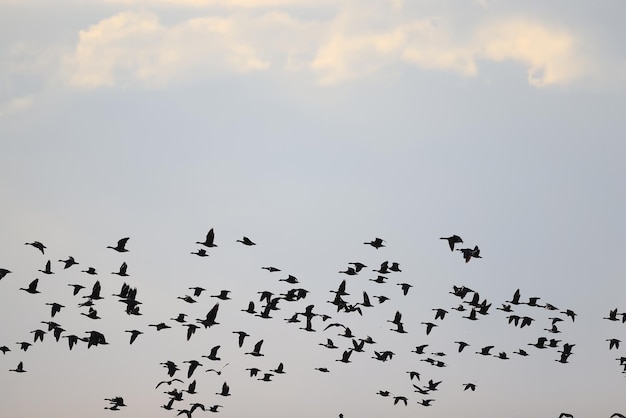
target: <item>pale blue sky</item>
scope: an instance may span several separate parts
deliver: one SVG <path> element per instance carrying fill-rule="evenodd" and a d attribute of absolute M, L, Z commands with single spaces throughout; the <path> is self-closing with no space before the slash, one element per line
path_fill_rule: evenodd
<path fill-rule="evenodd" d="M 0 222 L 0 267 L 13 271 L 0 281 L 0 344 L 12 349 L 0 358 L 3 412 L 14 418 L 40 416 L 89 417 L 169 417 L 193 402 L 222 405 L 223 417 L 432 417 L 555 417 L 566 411 L 578 418 L 626 413 L 625 376 L 616 358 L 626 355 L 625 348 L 609 350 L 607 338 L 626 339 L 626 324 L 602 320 L 612 308 L 626 313 L 622 235 L 626 228 L 624 85 L 626 73 L 621 2 L 574 4 L 570 2 L 415 1 L 133 0 L 56 3 L 0 0 L 0 184 L 3 194 Z M 534 317 L 531 327 L 514 328 L 497 308 L 519 288 L 525 302 L 529 296 L 578 313 L 575 323 L 566 318 L 555 338 L 575 345 L 569 364 L 557 364 L 558 349 L 539 350 L 527 345 L 546 333 L 553 312 L 526 306 L 515 307 L 516 314 Z M 65 339 L 56 344 L 50 334 L 23 353 L 17 344 L 50 319 L 48 301 L 67 306 L 53 319 L 71 334 L 97 329 L 106 335 L 109 346 L 68 350 Z M 182 367 L 192 358 L 204 362 L 195 375 L 199 391 L 165 412 L 166 395 L 153 387 L 168 376 L 159 363 L 170 360 Z M 292 273 L 311 294 L 302 302 L 281 302 L 271 321 L 240 313 L 261 289 L 282 293 L 292 286 L 277 280 Z M 449 293 L 454 285 L 466 285 L 494 304 L 488 315 L 472 323 L 451 309 L 460 300 Z M 218 325 L 185 340 L 185 328 L 168 319 L 184 311 L 192 321 L 206 315 L 221 288 L 232 290 L 232 300 L 219 302 Z M 360 301 L 362 292 L 392 299 L 358 314 L 337 313 L 327 301 L 344 278 L 351 303 Z M 91 285 L 98 278 L 106 298 L 96 304 L 100 320 L 86 319 L 66 283 Z M 111 274 L 125 260 L 130 268 L 126 282 L 137 288 L 143 317 L 128 317 L 114 297 L 125 280 Z M 329 321 L 347 323 L 358 337 L 372 336 L 378 344 L 352 356 L 352 365 L 335 361 L 351 343 L 334 329 L 322 330 Z M 332 317 L 326 324 L 314 318 L 315 334 L 283 321 L 309 304 Z M 438 237 L 459 234 L 467 246 L 480 245 L 482 257 L 467 264 Z M 422 382 L 443 380 L 439 390 L 423 397 L 413 391 L 406 370 L 420 370 Z M 431 367 L 412 351 L 420 343 L 445 353 L 446 368 Z M 368 281 L 384 260 L 400 262 L 403 272 L 391 274 L 385 286 Z M 249 378 L 245 368 L 274 369 L 282 361 L 287 373 L 268 383 Z M 215 228 L 217 247 L 204 259 L 191 255 L 210 228 Z M 193 307 L 178 299 L 197 285 L 208 289 Z M 129 406 L 116 413 L 105 410 L 104 398 L 121 395 Z M 488 344 L 512 357 L 506 361 L 474 354 Z M 355 278 L 337 273 L 354 260 L 369 266 Z M 402 312 L 407 335 L 389 331 L 395 311 Z M 375 394 L 380 389 L 410 398 L 407 407 Z M 385 364 L 372 359 L 373 350 L 391 350 L 397 355 Z M 118 254 L 106 247 L 129 235 L 128 253 Z M 220 343 L 221 363 L 200 358 Z M 262 338 L 264 358 L 243 355 Z M 64 271 L 58 260 L 71 255 L 81 264 Z M 242 349 L 236 346 L 235 329 L 251 333 Z M 41 295 L 19 291 L 38 277 Z M 388 245 L 378 251 L 361 243 L 379 237 Z M 36 240 L 48 246 L 45 256 L 24 243 Z M 127 330 L 135 328 L 145 332 L 129 347 Z M 435 307 L 450 310 L 444 321 L 433 321 Z M 329 337 L 342 349 L 330 351 L 318 345 Z M 232 397 L 216 396 L 225 380 L 231 385 Z M 246 235 L 259 244 L 248 248 L 234 241 Z M 157 332 L 147 324 L 171 323 L 173 329 Z M 220 377 L 203 370 L 228 363 Z M 455 352 L 459 338 L 472 344 L 462 353 Z M 428 337 L 420 322 L 439 324 Z M 55 275 L 39 274 L 49 258 Z M 98 268 L 95 279 L 79 271 L 89 266 Z M 23 360 L 27 374 L 8 372 Z M 402 297 L 399 281 L 415 286 Z M 259 267 L 278 266 L 284 271 L 270 274 Z M 476 392 L 462 391 L 466 382 L 476 382 Z M 416 403 L 429 397 L 435 400 L 429 409 Z M 520 347 L 528 350 L 526 359 L 512 353 Z M 326 375 L 313 369 L 322 365 L 332 370 Z"/>

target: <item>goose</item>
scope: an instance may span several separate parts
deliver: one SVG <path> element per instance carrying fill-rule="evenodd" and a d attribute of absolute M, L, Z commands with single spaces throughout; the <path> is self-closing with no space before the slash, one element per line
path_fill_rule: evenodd
<path fill-rule="evenodd" d="M 11 271 L 7 269 L 3 268 L 0 268 L 0 280 L 6 276 L 7 274 L 11 273 Z"/>
<path fill-rule="evenodd" d="M 204 242 L 196 242 L 196 244 L 204 245 L 205 246 L 210 248 L 214 247 L 218 247 L 217 246 L 214 242 L 214 231 L 212 227 L 208 232 L 207 234 Z"/>
<path fill-rule="evenodd" d="M 13 371 L 19 373 L 23 373 L 27 371 L 23 369 L 23 362 L 19 362 L 16 368 L 17 369 L 9 369 L 9 371 Z"/>
<path fill-rule="evenodd" d="M 118 275 L 122 277 L 126 277 L 128 276 L 127 271 L 127 267 L 128 267 L 126 262 L 123 262 L 121 266 L 120 267 L 118 272 L 112 272 L 112 274 Z"/>
<path fill-rule="evenodd" d="M 263 343 L 264 340 L 260 340 L 255 344 L 254 349 L 250 352 L 245 353 L 256 357 L 260 356 L 264 356 L 264 354 L 260 353 L 261 347 Z"/>
<path fill-rule="evenodd" d="M 459 243 L 463 243 L 463 240 L 457 235 L 453 235 L 449 237 L 442 237 L 439 239 L 446 240 L 447 240 L 449 246 L 451 251 L 454 251 L 454 248 L 455 244 Z"/>
<path fill-rule="evenodd" d="M 129 237 L 126 237 L 119 240 L 118 241 L 116 246 L 115 247 L 111 246 L 108 246 L 106 247 L 114 250 L 118 252 L 128 252 L 129 250 L 125 248 L 126 245 L 129 239 Z"/>
<path fill-rule="evenodd" d="M 61 309 L 65 307 L 65 306 L 55 302 L 56 303 L 46 303 L 46 305 L 51 306 L 51 317 L 54 317 Z"/>
<path fill-rule="evenodd" d="M 41 293 L 41 292 L 37 290 L 38 280 L 39 279 L 35 279 L 29 284 L 28 288 L 19 288 L 19 290 L 23 290 L 31 294 L 34 294 Z"/>
<path fill-rule="evenodd" d="M 255 243 L 248 238 L 249 237 L 244 236 L 241 240 L 237 240 L 236 242 L 239 242 L 247 246 L 253 246 L 257 244 Z"/>
<path fill-rule="evenodd" d="M 209 256 L 209 255 L 205 249 L 199 249 L 195 252 L 191 252 L 192 255 L 196 255 L 200 257 L 205 257 Z"/>
<path fill-rule="evenodd" d="M 143 332 L 136 330 L 126 330 L 125 332 L 131 333 L 130 342 L 130 344 L 134 344 L 133 343 L 139 335 L 143 334 Z"/>
<path fill-rule="evenodd" d="M 375 239 L 369 242 L 364 242 L 365 245 L 370 245 L 376 249 L 378 249 L 382 247 L 384 247 L 386 246 L 382 243 L 386 242 L 380 238 L 375 238 Z"/>
<path fill-rule="evenodd" d="M 217 395 L 226 396 L 230 396 L 230 390 L 228 385 L 225 381 L 222 386 L 222 388 L 221 392 L 216 393 Z"/>
<path fill-rule="evenodd" d="M 59 260 L 57 261 L 62 262 L 66 265 L 64 265 L 64 269 L 67 269 L 74 265 L 79 264 L 79 263 L 75 261 L 74 257 L 70 256 L 69 256 L 67 260 Z"/>
<path fill-rule="evenodd" d="M 44 254 L 44 249 L 48 248 L 40 242 L 39 241 L 35 241 L 31 243 L 25 243 L 25 245 L 30 245 L 37 249 L 41 251 L 42 254 Z"/>
<path fill-rule="evenodd" d="M 52 261 L 48 260 L 43 270 L 41 269 L 40 269 L 37 271 L 50 275 L 55 273 L 52 271 L 51 270 L 51 262 Z"/>

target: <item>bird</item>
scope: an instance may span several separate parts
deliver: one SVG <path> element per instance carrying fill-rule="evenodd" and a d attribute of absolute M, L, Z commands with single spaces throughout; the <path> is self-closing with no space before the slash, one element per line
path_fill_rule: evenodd
<path fill-rule="evenodd" d="M 240 348 L 244 345 L 243 344 L 245 337 L 251 336 L 244 331 L 233 331 L 233 333 L 238 334 L 238 345 Z"/>
<path fill-rule="evenodd" d="M 222 359 L 216 355 L 221 346 L 219 345 L 216 346 L 212 347 L 212 348 L 208 356 L 204 355 L 201 357 L 204 357 L 208 359 L 214 361 L 218 361 Z"/>
<path fill-rule="evenodd" d="M 214 230 L 212 227 L 208 232 L 207 234 L 204 242 L 196 242 L 196 244 L 204 245 L 205 246 L 210 248 L 214 247 L 218 247 L 217 246 L 214 242 Z"/>
<path fill-rule="evenodd" d="M 183 363 L 188 363 L 189 365 L 188 369 L 187 378 L 191 378 L 191 377 L 198 366 L 202 366 L 203 365 L 196 360 L 190 360 L 188 361 L 183 361 Z"/>
<path fill-rule="evenodd" d="M 19 290 L 23 290 L 31 294 L 34 294 L 41 293 L 41 292 L 37 290 L 38 280 L 39 279 L 35 279 L 29 284 L 28 288 L 19 288 Z"/>
<path fill-rule="evenodd" d="M 7 269 L 3 268 L 0 268 L 0 280 L 6 276 L 7 274 L 11 273 L 11 271 Z"/>
<path fill-rule="evenodd" d="M 239 242 L 247 246 L 252 246 L 257 244 L 255 243 L 248 238 L 249 237 L 244 236 L 241 240 L 237 240 L 236 242 Z"/>
<path fill-rule="evenodd" d="M 75 261 L 74 257 L 70 256 L 69 256 L 67 260 L 59 260 L 57 261 L 62 262 L 66 265 L 64 265 L 64 269 L 67 269 L 72 266 L 79 263 Z"/>
<path fill-rule="evenodd" d="M 155 388 L 156 389 L 163 384 L 171 385 L 172 383 L 176 382 L 183 383 L 183 381 L 179 379 L 175 378 L 171 380 L 168 380 L 159 382 Z"/>
<path fill-rule="evenodd" d="M 455 244 L 459 243 L 463 243 L 463 240 L 457 235 L 453 235 L 449 237 L 443 237 L 439 238 L 442 239 L 447 240 L 451 251 L 454 251 L 454 248 Z"/>
<path fill-rule="evenodd" d="M 54 317 L 61 309 L 65 307 L 65 306 L 58 303 L 46 303 L 46 305 L 51 306 L 51 317 Z"/>
<path fill-rule="evenodd" d="M 196 319 L 197 322 L 203 324 L 205 328 L 209 328 L 212 326 L 220 324 L 216 321 L 216 317 L 219 307 L 219 303 L 216 303 L 207 314 L 205 318 L 203 319 Z"/>
<path fill-rule="evenodd" d="M 124 277 L 128 276 L 127 271 L 127 267 L 128 267 L 126 262 L 123 262 L 121 266 L 120 267 L 118 272 L 112 272 L 112 274 L 114 274 Z"/>
<path fill-rule="evenodd" d="M 342 358 L 340 359 L 336 359 L 336 361 L 339 361 L 345 363 L 350 363 L 350 357 L 353 351 L 352 349 L 348 349 L 350 350 L 345 350 L 342 355 Z"/>
<path fill-rule="evenodd" d="M 79 292 L 80 290 L 85 288 L 85 287 L 79 284 L 69 284 L 67 285 L 73 287 L 73 295 L 76 296 Z"/>
<path fill-rule="evenodd" d="M 37 271 L 50 275 L 55 273 L 51 270 L 51 262 L 52 261 L 48 260 L 43 270 L 41 269 L 40 269 Z"/>
<path fill-rule="evenodd" d="M 35 241 L 31 243 L 25 243 L 25 245 L 30 245 L 37 249 L 41 251 L 42 254 L 44 254 L 44 251 L 47 247 L 40 242 L 39 241 Z"/>
<path fill-rule="evenodd" d="M 265 355 L 261 353 L 260 354 L 261 347 L 263 343 L 264 340 L 260 340 L 255 344 L 254 349 L 250 352 L 245 353 L 256 357 Z"/>
<path fill-rule="evenodd" d="M 129 237 L 126 237 L 119 240 L 118 241 L 116 246 L 115 247 L 111 246 L 108 246 L 106 247 L 114 250 L 118 252 L 128 252 L 129 250 L 125 248 L 126 245 L 129 239 Z"/>
<path fill-rule="evenodd" d="M 17 369 L 9 369 L 9 371 L 13 371 L 19 373 L 23 373 L 27 371 L 23 369 L 23 362 L 19 362 L 16 368 Z"/>
<path fill-rule="evenodd" d="M 201 257 L 205 257 L 209 256 L 205 249 L 199 249 L 195 252 L 191 252 L 191 254 L 196 255 Z"/>
<path fill-rule="evenodd" d="M 613 338 L 605 340 L 609 342 L 609 350 L 614 348 L 619 349 L 619 345 L 621 341 L 621 340 L 614 338 Z"/>
<path fill-rule="evenodd" d="M 230 396 L 230 389 L 227 383 L 225 381 L 222 386 L 222 388 L 221 392 L 217 392 L 216 394 L 218 395 L 225 396 Z"/>
<path fill-rule="evenodd" d="M 560 412 L 559 418 L 574 418 L 573 414 L 567 413 L 562 412 L 561 414 Z"/>
<path fill-rule="evenodd" d="M 437 325 L 433 323 L 429 322 L 421 322 L 421 324 L 426 325 L 426 335 L 429 335 L 431 331 L 434 327 L 437 327 Z"/>
<path fill-rule="evenodd" d="M 370 242 L 364 242 L 364 244 L 369 245 L 370 245 L 375 248 L 378 249 L 382 247 L 384 247 L 386 246 L 382 243 L 386 242 L 380 238 L 376 238 Z"/>
<path fill-rule="evenodd" d="M 96 269 L 93 267 L 89 267 L 87 268 L 89 269 L 80 271 L 91 275 L 97 275 Z"/>
<path fill-rule="evenodd" d="M 473 383 L 464 383 L 464 391 L 469 390 L 475 391 L 476 387 L 477 386 Z"/>
<path fill-rule="evenodd" d="M 480 250 L 478 246 L 476 246 L 472 249 L 473 248 L 467 248 L 457 249 L 457 250 L 462 252 L 466 263 L 470 261 L 472 257 L 477 258 L 482 258 L 480 255 Z"/>

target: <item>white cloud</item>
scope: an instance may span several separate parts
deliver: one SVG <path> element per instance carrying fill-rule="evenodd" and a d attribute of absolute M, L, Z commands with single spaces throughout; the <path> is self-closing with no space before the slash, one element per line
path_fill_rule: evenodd
<path fill-rule="evenodd" d="M 103 20 L 80 33 L 78 43 L 73 53 L 65 59 L 70 83 L 75 86 L 88 87 L 111 86 L 115 84 L 139 82 L 147 85 L 160 86 L 189 75 L 194 77 L 201 72 L 213 73 L 221 71 L 234 71 L 242 73 L 250 71 L 268 69 L 270 64 L 259 57 L 253 48 L 238 35 L 239 25 L 230 18 L 212 17 L 195 18 L 169 27 L 162 25 L 156 15 L 150 12 L 124 12 Z"/>
<path fill-rule="evenodd" d="M 323 20 L 297 18 L 283 11 L 273 11 L 253 14 L 244 12 L 223 16 L 205 16 L 164 25 L 155 13 L 147 11 L 126 11 L 105 19 L 80 32 L 78 43 L 65 60 L 65 73 L 71 85 L 90 88 L 138 83 L 145 86 L 163 86 L 169 83 L 195 79 L 228 72 L 244 73 L 258 71 L 297 71 L 312 74 L 320 84 L 327 85 L 368 76 L 392 66 L 412 66 L 431 71 L 446 71 L 469 77 L 480 75 L 480 61 L 517 61 L 527 67 L 529 84 L 539 87 L 573 82 L 584 74 L 585 67 L 573 35 L 565 29 L 556 29 L 544 23 L 519 19 L 505 19 L 479 24 L 459 34 L 443 17 L 415 19 L 407 18 L 401 10 L 402 2 L 390 1 L 382 8 L 347 6 Z M 236 0 L 243 4 L 265 4 L 266 0 L 253 1 Z"/>

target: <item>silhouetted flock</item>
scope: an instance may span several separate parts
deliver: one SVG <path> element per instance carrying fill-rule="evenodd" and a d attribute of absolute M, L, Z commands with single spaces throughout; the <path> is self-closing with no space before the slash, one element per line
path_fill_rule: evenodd
<path fill-rule="evenodd" d="M 290 314 L 280 315 L 287 324 L 298 324 L 301 331 L 320 333 L 319 350 L 337 350 L 336 363 L 350 363 L 358 356 L 367 356 L 379 362 L 393 361 L 396 352 L 377 348 L 385 337 L 384 332 L 375 339 L 370 336 L 357 335 L 340 319 L 348 314 L 366 318 L 366 311 L 397 297 L 408 297 L 413 284 L 395 279 L 402 271 L 399 262 L 386 261 L 369 267 L 360 261 L 350 261 L 340 273 L 349 277 L 361 275 L 378 284 L 385 295 L 370 295 L 359 286 L 360 280 L 342 279 L 330 292 L 335 295 L 322 305 L 307 304 L 303 309 L 293 308 Z M 488 345 L 470 348 L 468 341 L 456 341 L 456 353 L 430 352 L 428 344 L 421 344 L 411 351 L 425 364 L 421 371 L 410 370 L 397 378 L 406 382 L 404 393 L 392 393 L 383 387 L 376 393 L 382 398 L 388 398 L 390 405 L 418 404 L 425 407 L 437 406 L 437 394 L 443 381 L 435 379 L 436 369 L 449 366 L 444 359 L 449 354 L 490 356 L 497 360 L 532 357 L 536 349 L 554 351 L 554 361 L 567 365 L 574 354 L 575 344 L 557 338 L 562 330 L 575 322 L 576 314 L 572 309 L 558 308 L 550 303 L 539 303 L 540 297 L 524 297 L 518 288 L 510 299 L 495 305 L 505 323 L 518 328 L 533 327 L 541 330 L 535 341 L 528 341 L 527 345 L 509 353 Z M 208 296 L 218 301 L 212 302 L 203 294 L 207 289 L 198 286 L 188 288 L 175 298 L 190 304 L 201 303 L 207 306 L 206 317 L 191 318 L 185 313 L 161 322 L 150 323 L 141 329 L 119 330 L 130 334 L 129 341 L 131 345 L 145 332 L 159 332 L 174 327 L 186 327 L 186 339 L 190 340 L 196 333 L 218 325 L 228 327 L 228 323 L 220 324 L 220 303 L 239 303 L 243 312 L 258 321 L 276 318 L 279 307 L 310 298 L 309 291 L 299 286 L 299 280 L 293 275 L 283 276 L 279 267 L 259 266 L 270 273 L 280 276 L 278 280 L 292 286 L 284 293 L 277 294 L 272 290 L 259 289 L 259 300 L 231 300 L 231 291 L 223 290 Z M 53 319 L 69 305 L 78 305 L 79 314 L 93 320 L 100 320 L 96 303 L 104 298 L 96 267 L 86 267 L 82 272 L 96 280 L 91 284 L 66 283 L 71 289 L 64 303 L 46 302 L 50 309 L 50 318 L 41 321 L 48 328 L 32 330 L 32 342 L 24 341 L 0 341 L 0 351 L 6 355 L 10 352 L 19 359 L 19 350 L 26 352 L 33 344 L 40 344 L 49 332 L 56 342 L 66 339 L 69 351 L 80 343 L 90 348 L 108 344 L 106 336 L 95 329 L 72 335 Z M 197 411 L 218 412 L 227 407 L 219 404 L 207 405 L 193 401 L 197 391 L 194 375 L 200 366 L 219 377 L 230 363 L 220 363 L 220 345 L 215 345 L 206 356 L 177 363 L 169 360 L 159 363 L 164 369 L 164 380 L 157 383 L 155 389 L 165 390 L 162 408 L 189 417 Z M 493 303 L 482 298 L 478 292 L 465 286 L 454 286 L 450 292 L 456 300 L 452 308 L 433 307 L 433 319 L 420 321 L 423 328 L 421 340 L 451 318 L 476 321 L 493 312 Z M 140 316 L 142 303 L 136 288 L 124 283 L 116 297 L 123 304 L 126 314 Z M 262 357 L 264 339 L 253 339 L 245 330 L 232 330 L 238 348 L 253 357 Z M 447 241 L 450 251 L 459 251 L 465 263 L 481 258 L 479 247 L 455 248 L 464 242 L 458 235 L 440 238 Z M 264 370 L 254 367 L 244 369 L 251 378 L 270 383 L 275 376 L 287 373 L 287 367 L 281 361 L 274 369 Z M 209 257 L 207 250 L 217 247 L 212 228 L 203 241 L 195 242 L 202 247 L 190 254 L 200 257 Z M 386 332 L 408 334 L 400 310 L 393 317 L 384 320 L 392 325 Z M 106 409 L 115 411 L 127 406 L 122 395 L 104 398 Z M 0 291 L 9 292 L 10 269 L 0 267 Z M 613 308 L 603 320 L 626 323 L 626 313 Z M 38 277 L 18 289 L 33 295 L 40 293 Z M 231 396 L 230 386 L 225 378 L 218 391 L 209 394 L 225 398 Z M 120 253 L 128 252 L 127 245 L 130 238 L 121 238 L 116 245 L 105 247 Z M 127 263 L 123 261 L 118 270 L 105 273 L 129 277 Z M 379 250 L 385 247 L 384 239 L 377 238 L 364 244 Z M 79 264 L 72 256 L 60 261 L 64 270 Z M 322 364 L 311 372 L 329 373 L 336 364 Z M 619 350 L 621 340 L 609 338 L 606 350 Z M 466 382 L 457 391 L 479 391 L 475 382 Z M 616 359 L 618 370 L 626 374 L 626 357 L 621 356 Z M 54 274 L 51 261 L 47 260 L 43 269 L 36 270 L 45 275 Z M 46 256 L 46 246 L 39 241 L 27 243 Z M 10 372 L 23 373 L 30 371 L 22 360 Z M 256 245 L 251 239 L 244 237 L 236 242 L 248 246 Z M 531 315 L 528 308 L 520 309 L 523 304 L 533 309 Z M 573 417 L 564 411 L 559 417 Z M 33 299 L 33 303 L 43 303 L 42 299 Z M 612 417 L 624 417 L 617 412 Z"/>

